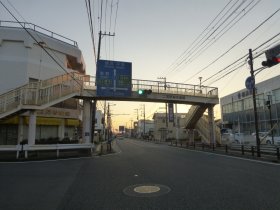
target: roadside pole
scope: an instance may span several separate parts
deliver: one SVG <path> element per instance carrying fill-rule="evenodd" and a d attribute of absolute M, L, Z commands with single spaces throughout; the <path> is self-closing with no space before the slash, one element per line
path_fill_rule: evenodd
<path fill-rule="evenodd" d="M 261 157 L 260 150 L 260 141 L 259 136 L 258 119 L 257 111 L 256 100 L 256 91 L 255 84 L 252 89 L 253 101 L 254 114 L 255 122 L 256 139 L 257 151 L 257 156 L 260 157 Z M 252 49 L 249 49 L 249 61 L 250 69 L 251 79 L 255 81 L 254 71 L 253 66 L 253 62 Z"/>

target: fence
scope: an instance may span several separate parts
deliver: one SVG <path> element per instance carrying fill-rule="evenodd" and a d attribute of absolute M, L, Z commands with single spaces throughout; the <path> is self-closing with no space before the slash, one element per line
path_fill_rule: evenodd
<path fill-rule="evenodd" d="M 192 142 L 184 141 L 171 141 L 170 144 L 172 146 L 190 149 L 192 149 L 204 151 L 214 151 L 222 153 L 236 155 L 240 155 L 249 157 L 249 156 L 253 157 L 257 157 L 257 147 L 253 145 L 231 144 L 233 145 L 220 145 L 208 144 Z M 275 145 L 261 145 L 260 150 L 261 157 L 279 161 L 280 159 L 280 147 Z"/>

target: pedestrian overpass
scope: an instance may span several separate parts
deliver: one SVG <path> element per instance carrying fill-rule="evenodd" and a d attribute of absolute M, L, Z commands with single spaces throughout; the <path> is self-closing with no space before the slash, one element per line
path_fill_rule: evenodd
<path fill-rule="evenodd" d="M 48 80 L 33 82 L 0 95 L 0 120 L 13 115 L 28 111 L 30 115 L 29 120 L 28 144 L 35 145 L 36 119 L 36 110 L 40 110 L 74 97 L 75 98 L 83 100 L 84 107 L 83 122 L 83 138 L 86 143 L 90 143 L 91 135 L 91 113 L 93 101 L 99 100 L 128 101 L 154 102 L 165 103 L 190 104 L 192 106 L 189 112 L 187 121 L 186 128 L 193 129 L 198 121 L 202 116 L 204 112 L 208 109 L 208 115 L 209 135 L 210 143 L 215 143 L 215 133 L 213 107 L 219 103 L 218 94 L 218 89 L 213 87 L 176 83 L 158 81 L 142 80 L 132 79 L 132 91 L 130 96 L 115 97 L 101 96 L 97 96 L 95 77 L 87 75 L 81 75 L 74 72 L 55 77 Z M 152 91 L 150 94 L 138 95 L 138 89 L 147 89 Z"/>

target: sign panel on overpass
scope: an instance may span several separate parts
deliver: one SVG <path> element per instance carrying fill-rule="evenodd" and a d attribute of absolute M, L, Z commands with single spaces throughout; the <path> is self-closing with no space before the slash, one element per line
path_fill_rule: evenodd
<path fill-rule="evenodd" d="M 105 60 L 99 60 L 97 66 L 96 80 L 97 88 L 97 96 L 114 97 L 127 97 L 131 96 L 132 70 L 132 63 L 128 62 L 124 62 Z"/>

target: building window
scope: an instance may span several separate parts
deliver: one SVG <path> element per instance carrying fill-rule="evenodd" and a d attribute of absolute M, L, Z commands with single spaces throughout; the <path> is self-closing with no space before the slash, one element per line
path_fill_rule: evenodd
<path fill-rule="evenodd" d="M 278 103 L 280 102 L 280 89 L 275 89 L 277 90 L 272 91 L 272 96 L 273 94 L 272 98 L 272 102 L 273 104 Z"/>
<path fill-rule="evenodd" d="M 252 97 L 248 97 L 250 98 L 245 98 L 243 102 L 244 102 L 244 110 L 248 110 L 253 108 L 253 102 Z"/>

